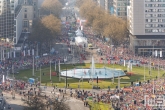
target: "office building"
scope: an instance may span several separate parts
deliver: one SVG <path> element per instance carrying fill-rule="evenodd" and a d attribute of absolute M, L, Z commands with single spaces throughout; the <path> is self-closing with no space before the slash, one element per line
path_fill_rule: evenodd
<path fill-rule="evenodd" d="M 163 56 L 165 53 L 164 54 L 165 50 L 165 0 L 130 0 L 130 5 L 128 8 L 128 14 L 127 18 L 129 26 L 130 36 L 130 48 L 137 54 L 146 55 L 144 56 L 154 55 L 154 51 L 156 50 L 160 51 L 161 49 L 163 52 Z"/>
<path fill-rule="evenodd" d="M 129 4 L 130 0 L 113 0 L 113 11 L 115 12 L 113 12 L 115 16 L 121 17 L 122 18 L 126 18 L 127 16 L 127 6 L 131 5 L 130 4 L 130 2 Z"/>

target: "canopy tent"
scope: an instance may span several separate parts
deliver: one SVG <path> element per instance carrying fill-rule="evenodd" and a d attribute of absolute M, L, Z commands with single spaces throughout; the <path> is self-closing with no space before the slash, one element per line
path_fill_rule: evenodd
<path fill-rule="evenodd" d="M 79 28 L 76 32 L 76 36 L 83 36 L 83 35 L 80 29 Z"/>
<path fill-rule="evenodd" d="M 87 38 L 80 36 L 76 37 L 75 36 L 75 41 L 76 45 L 79 45 L 80 47 L 80 44 L 83 48 L 85 46 L 86 48 L 87 44 Z"/>
<path fill-rule="evenodd" d="M 82 36 L 84 35 L 80 32 L 79 32 L 75 35 L 78 36 Z"/>
<path fill-rule="evenodd" d="M 76 33 L 80 32 L 82 31 L 78 28 L 75 32 Z"/>
<path fill-rule="evenodd" d="M 28 81 L 28 83 L 33 84 L 35 83 L 35 79 L 33 78 L 29 78 Z"/>

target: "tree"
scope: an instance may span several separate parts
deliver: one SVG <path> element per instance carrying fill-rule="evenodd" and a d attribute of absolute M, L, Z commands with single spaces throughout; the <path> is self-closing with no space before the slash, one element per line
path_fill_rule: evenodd
<path fill-rule="evenodd" d="M 50 110 L 70 110 L 70 107 L 65 103 L 65 99 L 58 100 L 57 98 L 53 98 L 47 101 L 49 102 L 47 102 L 48 106 L 52 109 Z"/>
<path fill-rule="evenodd" d="M 61 29 L 61 21 L 56 17 L 51 14 L 51 15 L 43 17 L 41 20 L 41 22 L 46 28 L 50 30 L 53 37 L 56 37 L 59 33 L 60 35 Z"/>
<path fill-rule="evenodd" d="M 29 100 L 25 100 L 25 104 L 28 105 L 23 109 L 26 110 L 46 110 L 46 107 L 44 102 L 40 97 L 36 96 L 31 96 Z"/>
<path fill-rule="evenodd" d="M 49 39 L 53 39 L 51 38 L 52 34 L 51 36 L 51 31 L 42 24 L 40 19 L 39 19 L 35 21 L 34 21 L 32 29 L 32 32 L 29 38 L 30 41 L 36 41 L 41 43 L 45 42 L 48 42 Z"/>
<path fill-rule="evenodd" d="M 80 6 L 80 15 L 86 19 L 87 21 L 86 26 L 91 26 L 95 34 L 100 35 L 104 37 L 109 37 L 113 43 L 113 45 L 118 46 L 116 45 L 123 44 L 125 42 L 125 38 L 129 37 L 128 36 L 128 32 L 127 25 L 126 21 L 120 18 L 116 17 L 112 15 L 111 15 L 101 8 L 97 6 L 97 4 L 91 0 L 83 0 L 85 1 L 79 0 L 77 3 L 78 6 Z M 83 5 L 80 5 L 81 4 Z"/>
<path fill-rule="evenodd" d="M 60 16 L 60 14 L 62 10 L 62 4 L 57 0 L 44 0 L 44 1 L 41 8 L 41 13 L 46 14 L 44 15 L 52 14 L 59 18 Z"/>
<path fill-rule="evenodd" d="M 116 16 L 111 16 L 109 19 L 108 25 L 105 27 L 104 31 L 104 35 L 110 38 L 113 43 L 113 45 L 118 46 L 118 45 L 123 43 L 126 36 L 127 36 L 126 32 L 127 34 L 126 22 L 120 18 L 114 17 Z"/>

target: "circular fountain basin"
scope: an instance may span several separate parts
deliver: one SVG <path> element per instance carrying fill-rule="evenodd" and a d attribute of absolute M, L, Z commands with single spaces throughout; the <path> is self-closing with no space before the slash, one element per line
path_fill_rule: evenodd
<path fill-rule="evenodd" d="M 124 76 L 127 75 L 123 72 L 124 71 L 119 69 L 103 68 L 95 68 L 95 72 L 93 73 L 92 74 L 91 69 L 77 69 L 67 70 L 67 72 L 66 71 L 62 71 L 61 73 L 61 77 L 62 76 L 66 77 L 66 72 L 67 74 L 67 77 L 78 78 L 89 79 L 94 78 L 94 79 L 98 77 L 100 79 L 107 79 L 120 76 Z"/>

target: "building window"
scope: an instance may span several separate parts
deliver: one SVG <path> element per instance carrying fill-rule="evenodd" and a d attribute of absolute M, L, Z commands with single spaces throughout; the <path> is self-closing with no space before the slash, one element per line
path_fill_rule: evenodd
<path fill-rule="evenodd" d="M 24 18 L 27 18 L 27 14 L 24 14 Z"/>
<path fill-rule="evenodd" d="M 27 12 L 27 8 L 25 8 L 25 12 Z"/>
<path fill-rule="evenodd" d="M 28 21 L 24 21 L 24 27 L 28 27 Z"/>

